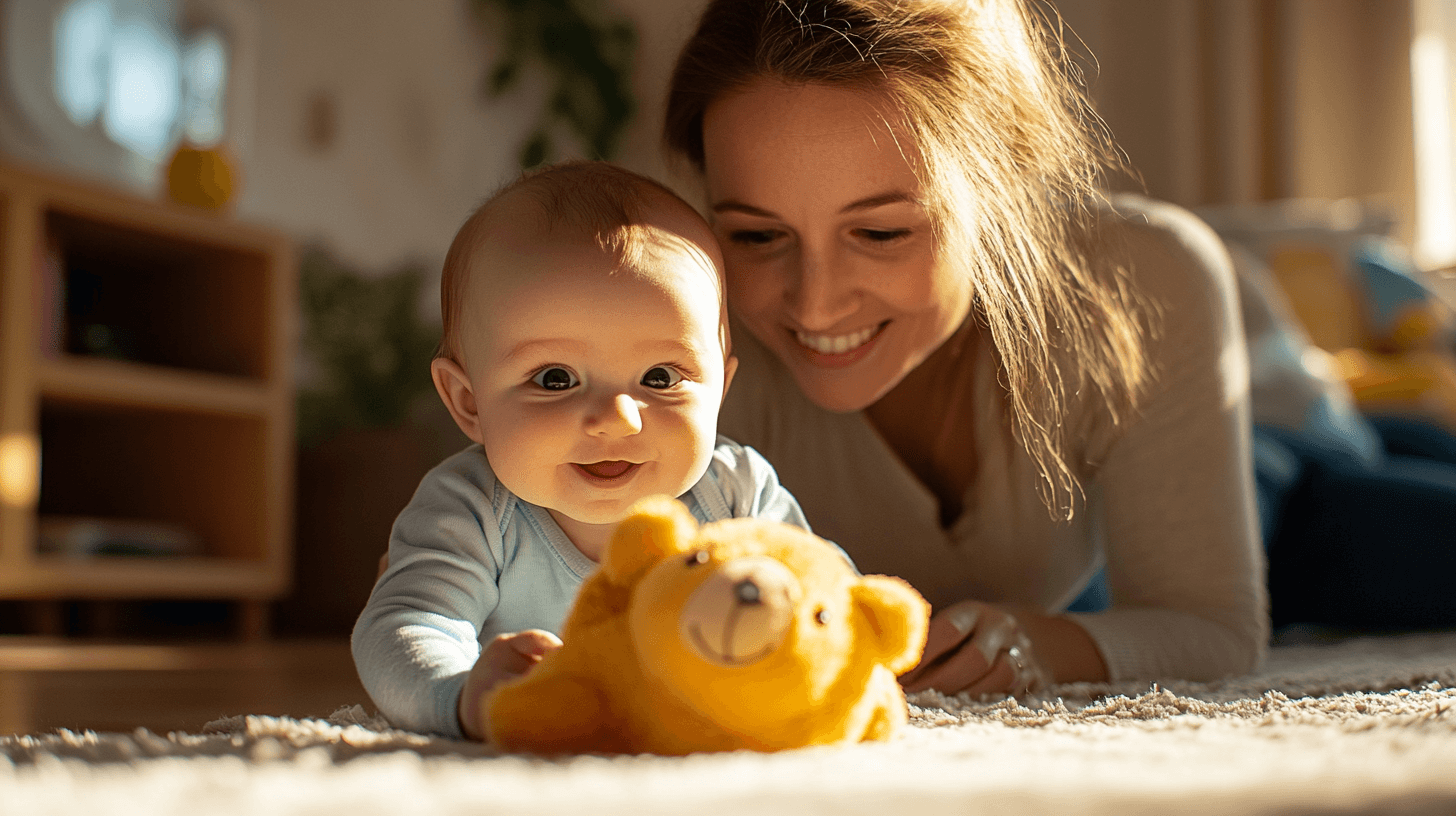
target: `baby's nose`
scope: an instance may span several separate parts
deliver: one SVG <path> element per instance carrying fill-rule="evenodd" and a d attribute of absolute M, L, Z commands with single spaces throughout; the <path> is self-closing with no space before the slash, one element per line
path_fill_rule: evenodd
<path fill-rule="evenodd" d="M 616 394 L 587 418 L 587 430 L 594 435 L 630 435 L 638 433 L 642 430 L 642 421 L 639 404 L 630 394 Z"/>

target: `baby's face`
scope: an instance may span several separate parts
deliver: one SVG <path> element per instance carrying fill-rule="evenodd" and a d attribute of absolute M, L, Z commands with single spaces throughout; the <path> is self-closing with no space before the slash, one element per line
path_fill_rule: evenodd
<path fill-rule="evenodd" d="M 574 241 L 495 255 L 510 271 L 471 282 L 467 296 L 462 349 L 481 424 L 481 442 L 497 478 L 520 497 L 548 509 L 570 535 L 574 524 L 615 524 L 635 501 L 651 494 L 681 495 L 704 474 L 715 444 L 717 416 L 725 388 L 725 355 L 720 340 L 720 296 L 712 259 L 699 247 L 663 231 L 636 267 L 612 272 L 616 260 L 588 242 Z"/>

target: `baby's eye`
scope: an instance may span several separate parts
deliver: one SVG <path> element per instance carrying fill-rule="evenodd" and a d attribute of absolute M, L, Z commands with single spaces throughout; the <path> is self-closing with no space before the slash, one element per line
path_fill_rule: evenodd
<path fill-rule="evenodd" d="M 641 381 L 642 385 L 655 389 L 666 389 L 678 384 L 683 378 L 679 372 L 667 366 L 657 366 L 648 370 L 644 375 Z"/>
<path fill-rule="evenodd" d="M 567 390 L 581 383 L 570 370 L 559 366 L 546 367 L 532 376 L 532 381 L 545 390 L 560 391 Z"/>

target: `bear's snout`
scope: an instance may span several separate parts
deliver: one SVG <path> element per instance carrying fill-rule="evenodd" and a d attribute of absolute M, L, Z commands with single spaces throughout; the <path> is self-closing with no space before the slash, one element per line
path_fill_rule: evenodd
<path fill-rule="evenodd" d="M 756 605 L 762 603 L 761 594 L 757 584 L 750 579 L 744 579 L 735 585 L 734 591 L 739 603 L 745 605 Z"/>
<path fill-rule="evenodd" d="M 691 594 L 684 606 L 678 632 L 692 651 L 715 665 L 742 666 L 754 663 L 772 654 L 784 641 L 792 624 L 794 610 L 801 591 L 797 577 L 779 561 L 765 556 L 749 556 L 726 561 Z"/>

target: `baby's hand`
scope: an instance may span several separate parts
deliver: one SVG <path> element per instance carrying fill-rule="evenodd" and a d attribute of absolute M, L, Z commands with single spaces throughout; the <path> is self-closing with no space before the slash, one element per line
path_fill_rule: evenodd
<path fill-rule="evenodd" d="M 458 715 L 463 733 L 471 739 L 484 740 L 481 704 L 484 695 L 500 683 L 525 674 L 547 654 L 561 647 L 562 643 L 557 636 L 547 631 L 533 629 L 514 633 L 497 635 L 485 648 L 468 676 L 462 689 L 458 707 Z"/>

